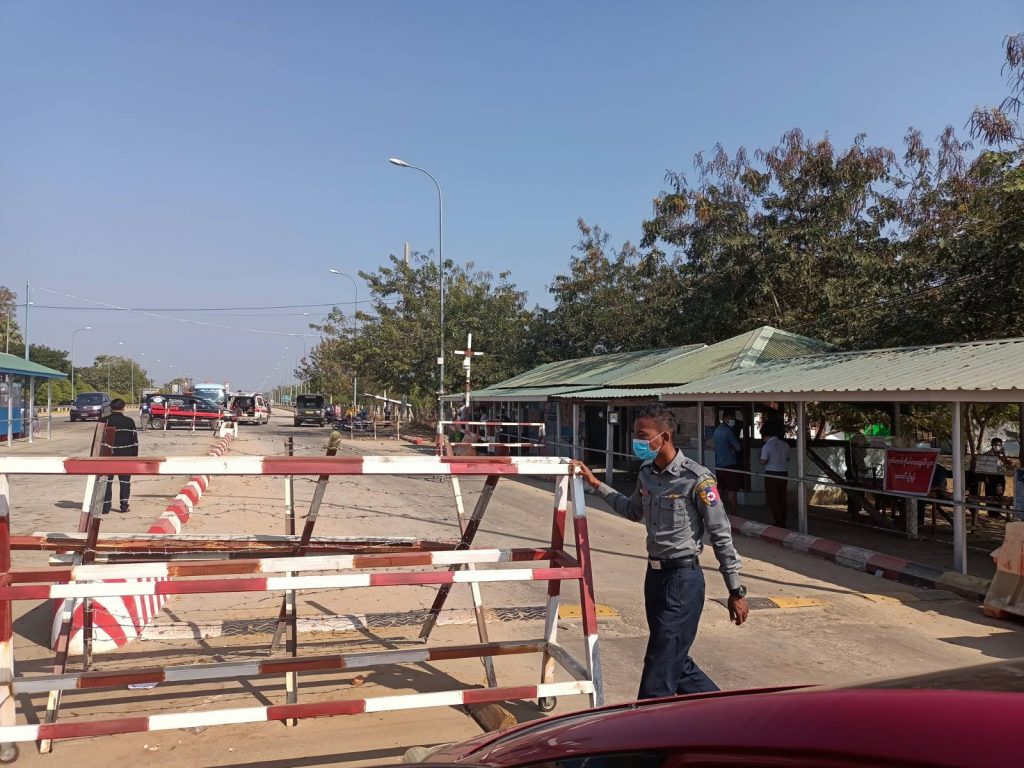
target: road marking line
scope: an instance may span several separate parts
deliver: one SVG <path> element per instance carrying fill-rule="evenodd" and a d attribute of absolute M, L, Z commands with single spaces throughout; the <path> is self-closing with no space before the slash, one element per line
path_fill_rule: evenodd
<path fill-rule="evenodd" d="M 578 604 L 562 604 L 559 608 L 559 619 L 577 619 L 581 618 L 581 606 Z M 601 604 L 596 604 L 596 614 L 598 618 L 618 618 L 620 614 L 616 610 L 609 606 Z"/>
<path fill-rule="evenodd" d="M 777 608 L 784 609 L 814 607 L 821 607 L 827 605 L 826 601 L 817 598 L 807 597 L 777 596 L 767 598 L 775 603 Z"/>

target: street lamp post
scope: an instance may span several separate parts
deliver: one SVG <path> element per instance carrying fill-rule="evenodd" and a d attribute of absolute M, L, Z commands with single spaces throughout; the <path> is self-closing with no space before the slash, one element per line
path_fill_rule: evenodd
<path fill-rule="evenodd" d="M 92 330 L 90 326 L 85 326 L 85 327 L 74 330 L 71 339 L 71 355 L 70 353 L 71 374 L 72 399 L 74 399 L 76 395 L 75 385 L 74 368 L 75 335 L 79 332 Z"/>
<path fill-rule="evenodd" d="M 306 358 L 308 354 L 308 346 L 305 338 L 293 333 L 291 336 L 301 338 L 303 345 L 303 355 L 301 359 L 304 363 L 304 365 L 308 365 Z M 305 393 L 307 388 L 305 378 L 299 380 L 301 393 Z"/>
<path fill-rule="evenodd" d="M 358 295 L 358 285 L 355 279 L 350 275 L 332 268 L 328 271 L 334 275 L 346 277 L 351 280 L 354 288 L 354 294 L 355 300 L 354 305 L 353 324 L 354 336 L 357 337 L 359 329 L 358 312 L 358 306 L 359 302 Z M 358 412 L 358 394 L 357 390 L 358 380 L 358 369 L 355 363 L 355 356 L 353 356 L 353 408 Z"/>
<path fill-rule="evenodd" d="M 440 381 L 438 402 L 439 414 L 439 419 L 443 419 L 443 400 L 445 381 L 445 324 L 444 301 L 444 273 L 443 250 L 443 198 L 441 188 L 436 178 L 424 169 L 410 164 L 398 158 L 389 158 L 389 162 L 397 166 L 417 170 L 428 176 L 435 184 L 438 195 L 438 238 L 439 282 L 440 326 L 440 354 L 439 358 L 440 372 Z"/>

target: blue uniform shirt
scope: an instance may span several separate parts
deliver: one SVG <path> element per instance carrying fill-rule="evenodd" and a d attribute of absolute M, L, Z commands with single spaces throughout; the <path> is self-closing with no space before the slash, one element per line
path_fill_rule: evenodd
<path fill-rule="evenodd" d="M 723 421 L 716 428 L 713 435 L 715 450 L 715 467 L 731 467 L 739 464 L 739 453 L 742 449 L 742 444 L 731 427 Z"/>
<path fill-rule="evenodd" d="M 684 456 L 682 451 L 677 451 L 675 458 L 664 470 L 658 470 L 651 460 L 642 463 L 634 493 L 628 496 L 601 482 L 597 492 L 612 508 L 615 513 L 629 520 L 643 523 L 647 530 L 647 550 L 650 557 L 659 559 L 699 556 L 703 548 L 703 536 L 707 533 L 727 586 L 730 590 L 739 587 L 741 562 L 733 543 L 730 522 L 719 496 L 715 478 L 708 469 Z"/>

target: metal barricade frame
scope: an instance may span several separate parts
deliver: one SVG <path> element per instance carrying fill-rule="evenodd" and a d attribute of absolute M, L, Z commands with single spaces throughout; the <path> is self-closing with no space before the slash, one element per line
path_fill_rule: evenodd
<path fill-rule="evenodd" d="M 583 480 L 566 459 L 513 457 L 316 456 L 90 457 L 0 456 L 0 762 L 17 756 L 16 743 L 227 724 L 293 720 L 435 706 L 469 705 L 535 698 L 541 705 L 563 695 L 587 695 L 593 707 L 604 702 Z M 311 475 L 478 476 L 486 478 L 484 488 L 458 542 L 448 549 L 433 541 L 431 547 L 402 552 L 327 554 L 283 547 L 264 556 L 245 549 L 260 537 L 221 537 L 218 542 L 227 558 L 210 560 L 205 549 L 184 547 L 173 556 L 146 554 L 146 536 L 135 537 L 134 552 L 105 561 L 87 557 L 49 570 L 13 570 L 9 475 L 37 475 Z M 439 601 L 455 583 L 478 584 L 502 581 L 546 581 L 548 597 L 543 638 L 488 643 L 482 624 L 480 644 L 345 653 L 322 656 L 148 667 L 134 670 L 92 671 L 19 677 L 15 673 L 12 615 L 12 601 L 235 592 L 275 592 L 287 596 L 297 589 L 335 589 L 437 584 Z M 298 703 L 289 686 L 287 704 L 20 725 L 16 721 L 15 694 L 120 687 L 128 683 L 174 682 L 181 683 L 281 674 L 294 683 L 295 671 L 368 669 L 376 666 L 478 657 L 482 659 L 525 653 L 542 654 L 538 684 L 500 687 L 489 673 L 487 687 L 463 687 L 437 692 Z M 551 542 L 544 548 L 472 549 L 473 538 L 501 476 L 553 477 L 554 495 Z M 558 641 L 558 611 L 562 581 L 578 582 L 586 659 L 580 664 Z M 70 540 L 95 552 L 106 542 L 98 537 L 98 518 L 87 537 L 17 537 L 16 549 L 68 550 Z M 565 524 L 571 502 L 575 558 L 565 550 Z M 554 682 L 556 663 L 572 679 Z M 160 549 L 176 536 L 161 536 Z M 352 547 L 371 540 L 363 538 L 350 541 Z M 476 568 L 500 563 L 511 567 Z"/>

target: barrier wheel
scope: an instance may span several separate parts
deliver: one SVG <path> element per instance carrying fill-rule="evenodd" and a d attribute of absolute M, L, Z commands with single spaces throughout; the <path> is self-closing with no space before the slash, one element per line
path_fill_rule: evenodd
<path fill-rule="evenodd" d="M 17 744 L 13 743 L 6 745 L 6 749 L 0 751 L 0 764 L 14 763 L 18 759 L 19 755 L 19 749 Z"/>
<path fill-rule="evenodd" d="M 538 710 L 546 713 L 554 710 L 557 704 L 557 697 L 542 697 L 538 699 Z"/>

